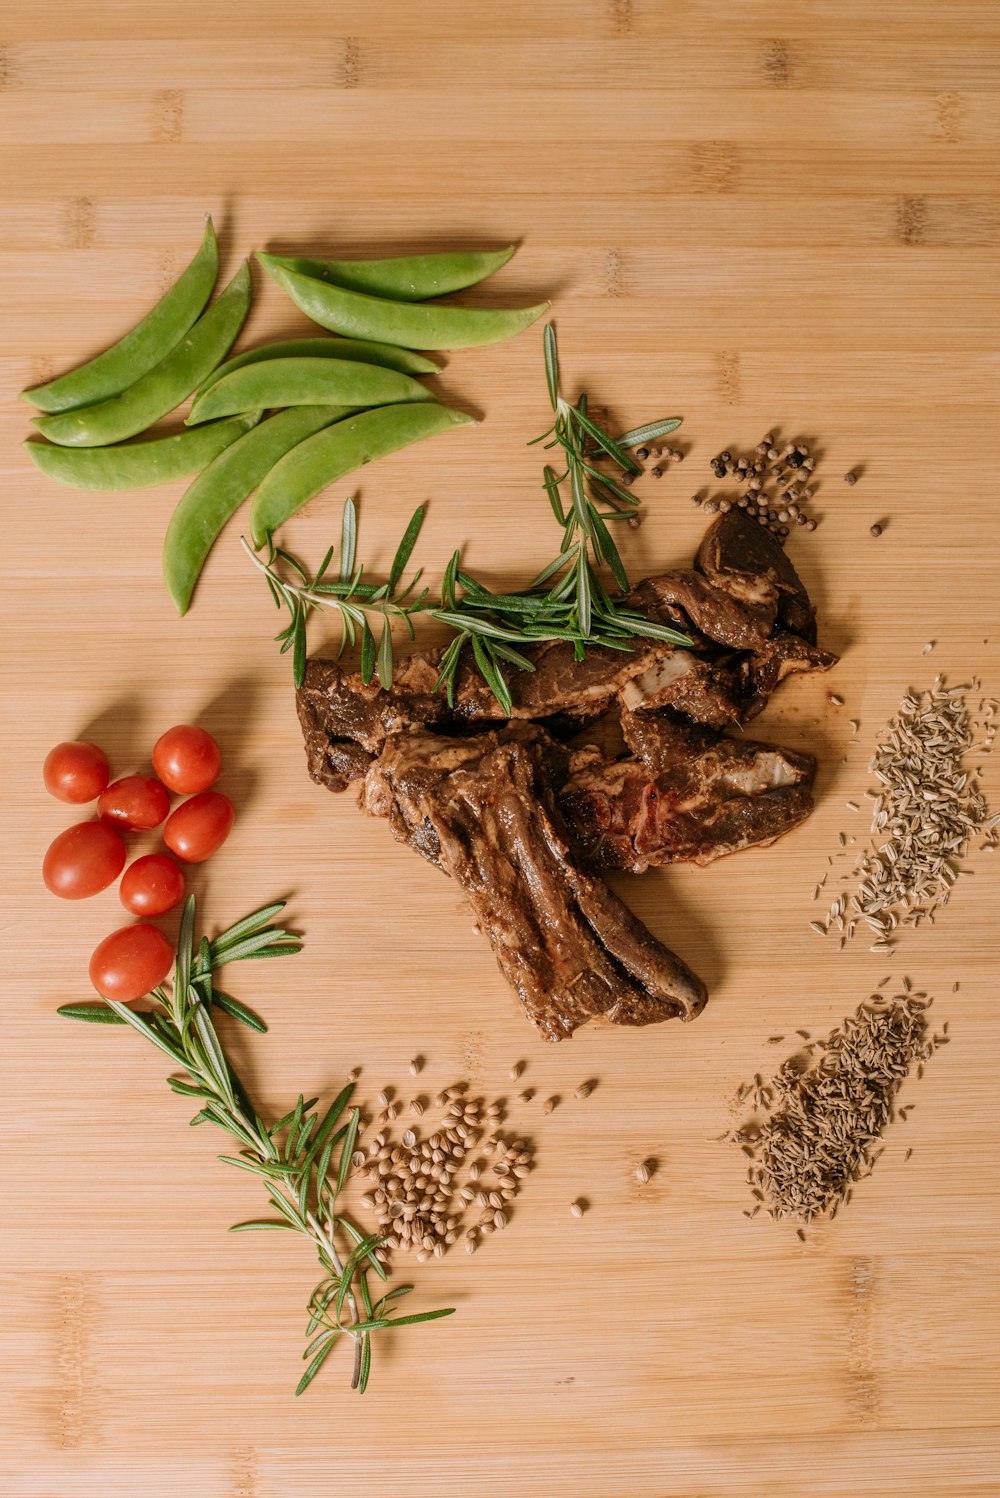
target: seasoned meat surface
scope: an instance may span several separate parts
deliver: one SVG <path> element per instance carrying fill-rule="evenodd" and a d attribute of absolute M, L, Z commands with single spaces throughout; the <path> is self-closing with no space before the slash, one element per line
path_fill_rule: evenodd
<path fill-rule="evenodd" d="M 667 714 L 623 714 L 622 725 L 633 755 L 610 761 L 600 758 L 583 761 L 561 788 L 558 801 L 576 847 L 590 869 L 620 869 L 639 873 L 650 867 L 683 860 L 704 865 L 722 856 L 755 846 L 766 846 L 804 820 L 812 808 L 813 758 L 747 739 L 727 739 L 710 730 L 684 723 Z"/>
<path fill-rule="evenodd" d="M 601 881 L 584 872 L 575 861 L 542 764 L 541 743 L 526 735 L 502 743 L 490 734 L 479 758 L 462 755 L 449 771 L 437 761 L 428 783 L 416 791 L 411 757 L 409 788 L 413 810 L 436 838 L 438 865 L 462 887 L 503 972 L 533 1022 L 547 1040 L 561 1040 L 595 1017 L 623 1025 L 644 1025 L 672 1017 L 692 1019 L 706 1003 L 706 989 L 684 963 L 660 943 Z"/>

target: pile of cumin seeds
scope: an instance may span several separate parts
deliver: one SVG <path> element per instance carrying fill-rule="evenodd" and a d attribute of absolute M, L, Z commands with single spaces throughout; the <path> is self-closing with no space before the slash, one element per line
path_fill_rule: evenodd
<path fill-rule="evenodd" d="M 853 895 L 835 898 L 825 922 L 812 924 L 817 932 L 840 931 L 842 947 L 859 926 L 869 932 L 872 952 L 888 952 L 900 927 L 934 921 L 936 912 L 949 902 L 955 882 L 973 871 L 956 867 L 967 855 L 974 836 L 991 832 L 995 824 L 979 786 L 977 769 L 964 763 L 970 753 L 991 750 L 998 702 L 983 698 L 975 718 L 966 697 L 970 685 L 948 687 L 940 675 L 929 690 L 908 690 L 897 713 L 880 732 L 868 768 L 879 784 L 867 793 L 872 800 L 872 843 L 858 858 L 854 868 L 859 881 Z M 980 728 L 983 732 L 982 743 L 973 742 Z"/>
<path fill-rule="evenodd" d="M 747 1179 L 757 1203 L 749 1216 L 764 1208 L 773 1219 L 795 1217 L 807 1224 L 825 1213 L 831 1220 L 850 1199 L 854 1184 L 871 1173 L 882 1151 L 881 1135 L 894 1116 L 894 1104 L 899 1088 L 915 1064 L 919 1073 L 938 1045 L 949 1043 L 946 1033 L 931 1034 L 925 1013 L 932 1001 L 923 993 L 907 991 L 889 998 L 875 993 L 823 1040 L 813 1041 L 788 1057 L 768 1083 L 757 1078 L 739 1094 L 758 1111 L 729 1137 L 748 1157 Z"/>

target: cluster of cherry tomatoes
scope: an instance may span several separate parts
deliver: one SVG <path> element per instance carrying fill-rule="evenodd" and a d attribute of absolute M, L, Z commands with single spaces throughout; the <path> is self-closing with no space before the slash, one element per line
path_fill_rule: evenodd
<path fill-rule="evenodd" d="M 173 910 L 185 896 L 185 875 L 177 861 L 200 864 L 219 849 L 233 825 L 234 809 L 228 797 L 212 789 L 221 769 L 221 752 L 213 736 L 196 725 L 179 725 L 165 732 L 154 745 L 152 759 L 155 777 L 133 773 L 111 782 L 108 758 L 97 745 L 86 742 L 63 742 L 51 750 L 44 763 L 45 788 L 58 799 L 78 806 L 96 800 L 98 818 L 71 826 L 54 838 L 43 861 L 43 880 L 52 893 L 66 899 L 85 899 L 106 889 L 122 874 L 118 897 L 127 912 L 152 919 Z M 173 963 L 173 949 L 164 934 L 147 920 L 112 932 L 96 949 L 90 961 L 90 979 L 98 993 L 125 1003 L 143 996 L 165 979 Z M 174 859 L 163 853 L 142 855 L 125 868 L 128 854 L 122 833 L 154 829 L 163 824 L 163 841 Z M 168 792 L 189 797 L 171 810 Z"/>

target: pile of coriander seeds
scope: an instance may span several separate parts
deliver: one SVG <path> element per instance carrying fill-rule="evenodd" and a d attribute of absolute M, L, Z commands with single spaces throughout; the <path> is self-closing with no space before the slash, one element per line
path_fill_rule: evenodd
<path fill-rule="evenodd" d="M 362 1204 L 374 1212 L 386 1249 L 414 1253 L 419 1262 L 441 1256 L 463 1236 L 467 1253 L 474 1253 L 483 1238 L 507 1225 L 511 1206 L 532 1167 L 534 1151 L 530 1141 L 500 1132 L 505 1116 L 505 1103 L 467 1095 L 468 1084 L 457 1083 L 440 1091 L 436 1100 L 444 1115 L 425 1137 L 411 1124 L 395 1142 L 390 1126 L 402 1110 L 388 1092 L 381 1093 L 377 1131 L 365 1150 L 358 1150 L 351 1161 L 359 1172 L 367 1175 L 372 1188 L 362 1196 Z M 427 1103 L 415 1097 L 407 1107 L 419 1119 Z"/>

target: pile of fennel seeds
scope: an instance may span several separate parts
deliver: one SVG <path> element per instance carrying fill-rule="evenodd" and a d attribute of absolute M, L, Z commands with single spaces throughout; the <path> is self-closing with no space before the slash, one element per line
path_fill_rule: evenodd
<path fill-rule="evenodd" d="M 979 785 L 978 766 L 969 762 L 972 755 L 990 753 L 997 728 L 998 700 L 982 698 L 975 714 L 966 696 L 979 682 L 949 688 L 939 675 L 930 689 L 907 691 L 895 716 L 880 730 L 869 766 L 877 784 L 866 793 L 872 801 L 872 843 L 855 861 L 856 889 L 850 897 L 844 892 L 833 900 L 825 919 L 809 923 L 818 935 L 839 931 L 841 948 L 857 931 L 867 933 L 873 953 L 888 953 L 900 928 L 934 921 L 937 912 L 949 902 L 956 882 L 975 871 L 960 866 L 976 836 L 984 836 L 983 848 L 991 851 L 997 845 L 997 817 L 992 818 Z M 827 876 L 813 894 L 817 899 Z M 848 840 L 840 833 L 841 848 Z"/>
<path fill-rule="evenodd" d="M 914 1067 L 919 1075 L 937 1046 L 948 1043 L 947 1026 L 933 1034 L 926 1015 L 932 1001 L 924 992 L 912 992 L 905 980 L 903 992 L 890 997 L 875 993 L 823 1039 L 810 1041 L 788 1057 L 768 1082 L 759 1076 L 739 1089 L 737 1105 L 749 1105 L 755 1113 L 727 1137 L 741 1147 L 748 1160 L 747 1179 L 756 1203 L 747 1216 L 764 1209 L 773 1219 L 795 1218 L 806 1224 L 823 1215 L 831 1220 L 850 1199 L 856 1183 L 871 1174 L 883 1150 L 882 1133 L 895 1116 L 905 1119 L 907 1109 L 894 1107 L 899 1089 Z"/>

